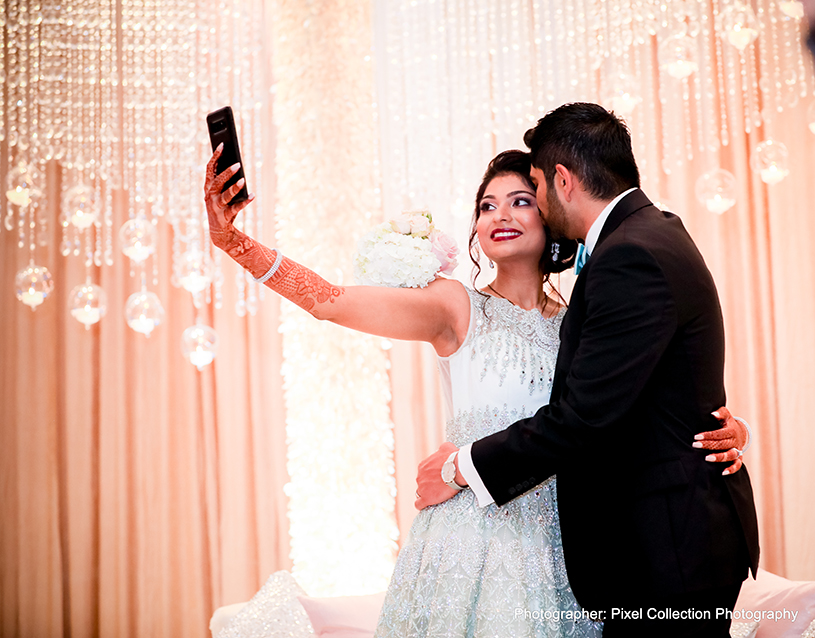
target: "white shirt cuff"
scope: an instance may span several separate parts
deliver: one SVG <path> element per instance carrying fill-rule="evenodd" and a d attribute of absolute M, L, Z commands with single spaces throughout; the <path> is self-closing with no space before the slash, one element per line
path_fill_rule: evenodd
<path fill-rule="evenodd" d="M 471 455 L 471 444 L 468 444 L 459 449 L 458 460 L 458 468 L 461 475 L 475 494 L 479 506 L 484 507 L 494 502 L 493 498 L 487 490 L 473 463 Z"/>

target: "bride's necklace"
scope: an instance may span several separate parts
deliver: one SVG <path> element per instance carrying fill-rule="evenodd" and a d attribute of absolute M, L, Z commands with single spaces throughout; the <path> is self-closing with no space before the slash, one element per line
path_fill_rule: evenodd
<path fill-rule="evenodd" d="M 508 301 L 510 303 L 514 306 L 520 308 L 520 306 L 509 299 L 493 288 L 491 284 L 487 284 L 487 287 L 496 295 L 501 298 Z M 542 313 L 542 309 L 538 309 L 540 313 Z"/>

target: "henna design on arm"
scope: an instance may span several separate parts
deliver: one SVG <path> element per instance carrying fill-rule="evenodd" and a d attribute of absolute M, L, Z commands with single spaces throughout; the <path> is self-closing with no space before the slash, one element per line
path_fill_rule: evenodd
<path fill-rule="evenodd" d="M 333 303 L 338 297 L 344 293 L 344 288 L 329 283 L 316 273 L 292 260 L 284 257 L 280 266 L 276 273 L 266 285 L 302 308 L 310 312 L 316 305 L 328 302 Z"/>
<path fill-rule="evenodd" d="M 275 251 L 270 249 L 233 227 L 229 243 L 222 245 L 222 249 L 239 264 L 247 270 L 256 278 L 260 277 L 268 271 L 274 263 L 275 257 Z"/>
<path fill-rule="evenodd" d="M 310 313 L 317 304 L 332 302 L 345 291 L 342 287 L 336 286 L 328 282 L 311 270 L 288 258 L 284 257 L 277 271 L 271 279 L 266 282 L 266 286 Z M 276 258 L 275 250 L 270 249 L 231 226 L 227 229 L 211 232 L 213 243 L 221 248 L 239 264 L 251 273 L 253 277 L 259 278 L 270 269 Z"/>

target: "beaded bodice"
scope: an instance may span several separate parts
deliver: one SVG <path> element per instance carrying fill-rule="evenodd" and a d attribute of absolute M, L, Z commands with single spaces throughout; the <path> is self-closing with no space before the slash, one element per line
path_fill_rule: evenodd
<path fill-rule="evenodd" d="M 466 340 L 453 355 L 438 358 L 448 412 L 447 439 L 459 447 L 500 430 L 517 420 L 533 413 L 548 402 L 559 344 L 559 329 L 563 313 L 546 319 L 536 310 L 524 310 L 501 298 L 487 296 L 468 288 L 471 315 Z"/>

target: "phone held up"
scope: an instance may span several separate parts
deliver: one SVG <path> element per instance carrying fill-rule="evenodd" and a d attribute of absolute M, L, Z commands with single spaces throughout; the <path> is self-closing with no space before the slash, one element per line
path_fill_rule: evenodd
<path fill-rule="evenodd" d="M 222 192 L 228 189 L 240 179 L 244 174 L 235 124 L 232 110 L 229 105 L 208 114 L 206 118 L 209 135 L 213 152 L 219 144 L 223 143 L 223 150 L 216 167 L 216 174 L 219 174 L 234 164 L 240 162 L 241 166 L 236 174 L 229 179 L 223 187 Z M 243 187 L 228 204 L 232 205 L 248 199 L 248 189 L 245 182 Z"/>

